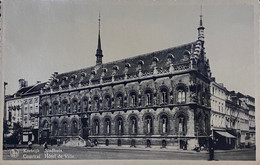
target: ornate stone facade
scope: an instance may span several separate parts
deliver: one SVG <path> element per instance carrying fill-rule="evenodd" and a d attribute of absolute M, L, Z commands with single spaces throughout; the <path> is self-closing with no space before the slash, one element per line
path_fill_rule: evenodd
<path fill-rule="evenodd" d="M 210 135 L 210 92 L 209 88 L 211 75 L 208 61 L 205 56 L 204 45 L 204 28 L 201 21 L 198 40 L 188 44 L 130 58 L 122 60 L 102 64 L 102 59 L 99 59 L 95 66 L 71 72 L 59 74 L 55 72 L 50 80 L 46 85 L 41 92 L 41 114 L 40 133 L 41 141 L 45 141 L 49 139 L 55 143 L 57 139 L 64 144 L 75 138 L 89 140 L 99 144 L 132 145 L 169 145 L 183 148 L 187 144 L 187 148 L 192 148 L 199 143 L 205 143 L 206 138 Z M 101 50 L 100 35 L 98 36 L 98 50 Z M 102 58 L 102 50 L 101 53 L 98 58 Z"/>

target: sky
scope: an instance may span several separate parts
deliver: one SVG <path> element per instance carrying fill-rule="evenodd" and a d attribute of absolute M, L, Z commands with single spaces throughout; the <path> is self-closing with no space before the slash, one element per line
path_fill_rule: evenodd
<path fill-rule="evenodd" d="M 8 82 L 6 93 L 12 94 L 19 89 L 18 79 L 22 78 L 26 79 L 31 86 L 38 81 L 46 82 L 54 71 L 61 73 L 75 70 L 95 65 L 95 55 L 97 47 L 98 25 L 98 15 L 100 10 L 101 18 L 101 38 L 103 54 L 103 63 L 147 53 L 192 42 L 197 40 L 197 28 L 199 24 L 200 6 L 202 4 L 203 12 L 203 24 L 205 28 L 205 47 L 206 55 L 209 60 L 212 73 L 218 83 L 223 83 L 228 90 L 233 90 L 248 95 L 255 96 L 255 73 L 254 38 L 254 9 L 252 5 L 246 4 L 230 4 L 222 3 L 214 4 L 201 1 L 188 1 L 184 4 L 175 0 L 153 1 L 108 0 L 104 1 L 84 0 L 14 0 L 3 2 L 3 55 L 2 59 L 3 65 L 2 71 L 3 81 Z"/>

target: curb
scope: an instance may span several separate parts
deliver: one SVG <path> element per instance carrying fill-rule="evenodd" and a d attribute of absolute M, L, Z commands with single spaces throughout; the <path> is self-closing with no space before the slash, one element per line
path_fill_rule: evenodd
<path fill-rule="evenodd" d="M 150 149 L 134 148 L 133 149 L 127 148 L 113 148 L 97 147 L 84 147 L 87 149 L 91 149 L 96 150 L 101 149 L 116 150 L 124 150 L 131 151 L 129 150 L 138 151 L 150 151 L 165 152 L 170 152 L 181 153 L 196 154 L 208 154 L 208 152 L 202 152 L 188 151 L 172 150 L 168 150 L 154 149 Z"/>

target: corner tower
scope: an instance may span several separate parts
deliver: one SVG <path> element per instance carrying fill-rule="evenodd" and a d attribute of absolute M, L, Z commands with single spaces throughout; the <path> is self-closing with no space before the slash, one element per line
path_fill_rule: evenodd
<path fill-rule="evenodd" d="M 96 52 L 96 65 L 101 65 L 102 63 L 102 58 L 103 56 L 101 47 L 101 43 L 100 30 L 100 19 L 101 21 L 100 17 L 100 13 L 99 12 L 99 17 L 98 22 L 99 20 L 98 33 L 98 44 Z"/>

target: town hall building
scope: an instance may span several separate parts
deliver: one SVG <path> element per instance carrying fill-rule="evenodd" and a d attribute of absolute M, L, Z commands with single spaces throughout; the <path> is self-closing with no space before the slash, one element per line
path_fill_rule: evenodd
<path fill-rule="evenodd" d="M 98 44 L 96 54 L 96 65 L 78 70 L 65 73 L 54 73 L 41 91 L 40 98 L 40 112 L 39 135 L 40 143 L 47 141 L 50 143 L 58 143 L 66 145 L 84 145 L 86 141 L 91 141 L 96 144 L 109 145 L 143 145 L 148 146 L 159 145 L 163 147 L 168 146 L 174 146 L 178 148 L 185 148 L 192 149 L 197 145 L 202 145 L 207 143 L 207 138 L 211 135 L 210 126 L 210 89 L 211 73 L 208 58 L 207 60 L 204 45 L 204 28 L 202 22 L 202 16 L 200 16 L 200 23 L 198 29 L 198 39 L 189 43 L 182 45 L 133 57 L 107 63 L 102 63 L 103 53 L 101 47 L 100 25 L 99 24 Z"/>

